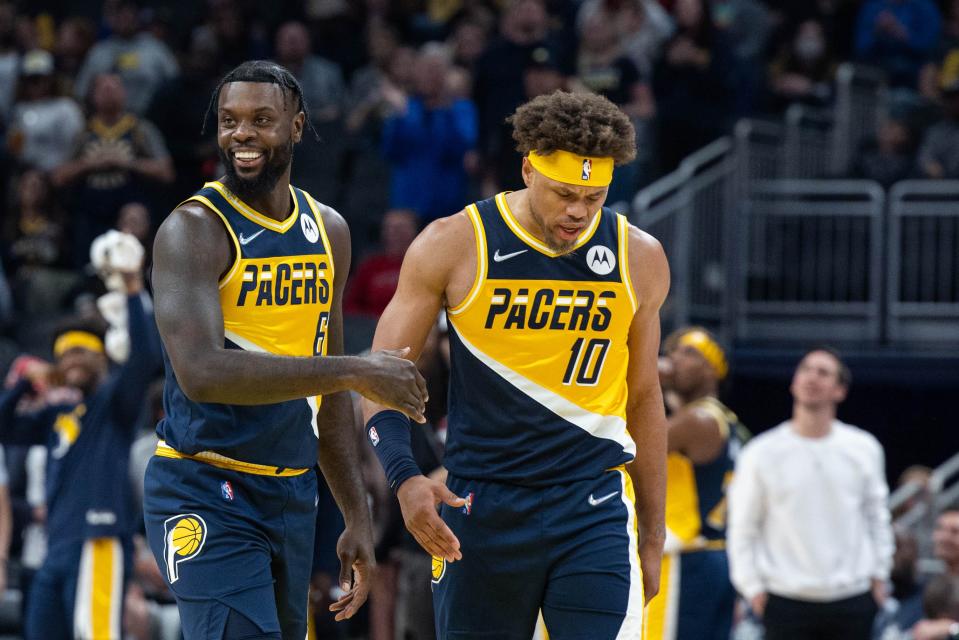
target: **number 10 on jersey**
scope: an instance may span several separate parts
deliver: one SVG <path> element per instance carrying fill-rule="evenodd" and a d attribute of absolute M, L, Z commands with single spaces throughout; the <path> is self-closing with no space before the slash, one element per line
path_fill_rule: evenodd
<path fill-rule="evenodd" d="M 572 344 L 570 358 L 563 379 L 563 385 L 593 386 L 598 383 L 610 343 L 610 339 L 593 338 L 588 341 L 584 338 L 580 337 Z"/>

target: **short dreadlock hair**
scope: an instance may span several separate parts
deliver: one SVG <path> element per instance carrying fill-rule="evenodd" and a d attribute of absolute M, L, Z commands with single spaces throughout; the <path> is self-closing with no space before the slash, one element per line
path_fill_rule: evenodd
<path fill-rule="evenodd" d="M 519 107 L 506 121 L 513 125 L 513 137 L 517 144 L 517 150 L 524 156 L 534 150 L 542 154 L 548 154 L 557 149 L 580 155 L 599 157 L 612 157 L 615 165 L 625 164 L 635 159 L 636 153 L 634 128 L 629 118 L 618 107 L 603 96 L 592 94 L 557 91 L 550 94 L 539 96 Z"/>
<path fill-rule="evenodd" d="M 201 133 L 205 133 L 207 124 L 211 115 L 216 112 L 222 88 L 225 84 L 236 82 L 251 82 L 275 84 L 279 86 L 284 93 L 289 95 L 294 99 L 296 109 L 305 113 L 305 124 L 319 140 L 319 136 L 313 125 L 301 85 L 290 71 L 284 67 L 272 61 L 266 60 L 251 60 L 241 64 L 226 74 L 217 85 L 213 93 L 206 112 Z"/>

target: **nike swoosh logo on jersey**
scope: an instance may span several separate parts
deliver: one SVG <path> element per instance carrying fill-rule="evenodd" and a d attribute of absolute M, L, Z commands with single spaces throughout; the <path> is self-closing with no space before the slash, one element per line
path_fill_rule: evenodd
<path fill-rule="evenodd" d="M 594 507 L 599 505 L 618 495 L 619 491 L 615 491 L 597 499 L 591 494 L 588 499 L 589 504 Z"/>
<path fill-rule="evenodd" d="M 244 246 L 253 240 L 259 235 L 265 231 L 265 229 L 261 229 L 261 230 L 255 233 L 248 237 L 244 237 L 243 233 L 241 232 L 238 239 L 240 244 Z"/>
<path fill-rule="evenodd" d="M 500 255 L 498 248 L 494 254 L 493 258 L 495 262 L 501 262 L 509 259 L 516 256 L 524 253 L 528 251 L 528 249 L 526 249 L 514 252 L 508 254 Z"/>

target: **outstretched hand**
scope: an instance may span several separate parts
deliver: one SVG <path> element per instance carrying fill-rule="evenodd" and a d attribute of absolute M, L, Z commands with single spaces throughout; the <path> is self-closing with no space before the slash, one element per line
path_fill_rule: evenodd
<path fill-rule="evenodd" d="M 329 606 L 330 611 L 336 613 L 335 620 L 340 621 L 351 618 L 359 609 L 367 599 L 371 586 L 372 574 L 375 564 L 372 536 L 370 531 L 355 531 L 348 526 L 338 539 L 337 552 L 341 565 L 339 580 L 340 587 L 345 593 Z"/>
<path fill-rule="evenodd" d="M 455 508 L 466 505 L 466 500 L 455 495 L 442 483 L 424 476 L 414 476 L 403 482 L 398 489 L 397 494 L 406 527 L 425 551 L 437 558 L 442 558 L 449 562 L 453 562 L 462 558 L 459 540 L 438 515 L 437 506 L 443 502 Z"/>

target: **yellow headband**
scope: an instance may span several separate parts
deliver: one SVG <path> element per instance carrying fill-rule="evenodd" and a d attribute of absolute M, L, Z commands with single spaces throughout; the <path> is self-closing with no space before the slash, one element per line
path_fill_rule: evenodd
<path fill-rule="evenodd" d="M 99 353 L 104 353 L 104 345 L 101 339 L 95 335 L 91 333 L 83 331 L 68 331 L 58 337 L 54 345 L 54 356 L 59 357 L 68 350 L 75 348 L 82 348 Z"/>
<path fill-rule="evenodd" d="M 554 180 L 565 183 L 576 185 L 600 187 L 609 185 L 612 179 L 614 162 L 612 157 L 594 157 L 578 155 L 562 150 L 556 150 L 546 155 L 542 155 L 534 150 L 529 152 L 528 158 L 533 167 L 542 174 Z"/>
<path fill-rule="evenodd" d="M 719 379 L 724 379 L 728 371 L 728 363 L 723 350 L 719 344 L 702 331 L 694 330 L 686 333 L 681 336 L 678 341 L 678 345 L 689 346 L 697 350 L 714 369 Z"/>

